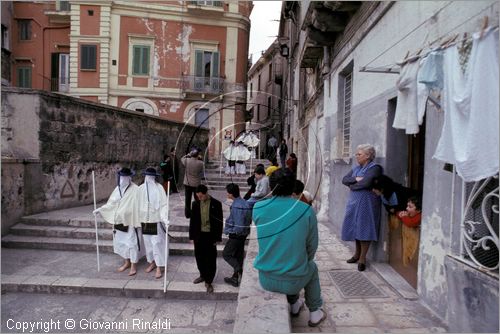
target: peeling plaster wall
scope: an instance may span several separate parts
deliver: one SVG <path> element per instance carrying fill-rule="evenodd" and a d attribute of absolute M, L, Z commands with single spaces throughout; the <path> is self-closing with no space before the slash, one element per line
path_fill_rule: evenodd
<path fill-rule="evenodd" d="M 349 191 L 342 183 L 342 177 L 354 166 L 352 157 L 346 163 L 340 157 L 338 142 L 340 136 L 338 122 L 339 73 L 350 61 L 354 59 L 353 84 L 353 104 L 351 112 L 351 153 L 359 143 L 373 143 L 377 150 L 377 161 L 386 169 L 388 174 L 400 182 L 404 173 L 387 154 L 398 151 L 397 143 L 390 143 L 389 101 L 397 96 L 395 86 L 398 75 L 360 72 L 359 68 L 368 64 L 375 67 L 393 64 L 409 50 L 415 52 L 425 39 L 431 41 L 445 34 L 471 32 L 479 30 L 483 16 L 470 17 L 479 12 L 490 17 L 490 25 L 498 25 L 498 3 L 491 1 L 468 1 L 464 2 L 396 2 L 372 29 L 362 37 L 359 44 L 351 51 L 346 47 L 342 54 L 334 59 L 330 78 L 325 77 L 324 108 L 326 142 L 329 146 L 325 170 L 327 174 L 323 190 L 327 188 L 329 227 L 340 234 Z M 426 116 L 425 166 L 423 192 L 423 215 L 421 228 L 417 290 L 422 301 L 450 325 L 450 330 L 454 332 L 498 332 L 498 279 L 462 263 L 454 257 L 459 255 L 461 201 L 461 182 L 457 176 L 453 194 L 452 187 L 452 173 L 442 169 L 445 163 L 432 159 L 441 131 L 444 114 L 429 106 Z M 388 239 L 386 217 L 383 213 L 378 242 L 374 243 L 369 252 L 369 261 L 387 261 L 388 255 L 383 243 Z M 401 38 L 420 23 L 429 20 L 407 38 L 403 39 L 398 45 L 391 47 L 391 39 L 387 39 L 387 34 L 393 34 L 395 39 Z M 440 13 L 433 19 L 428 18 L 441 9 Z M 295 75 L 296 90 L 300 76 Z M 449 30 L 464 22 L 456 31 Z M 360 29 L 355 34 L 363 34 Z"/>

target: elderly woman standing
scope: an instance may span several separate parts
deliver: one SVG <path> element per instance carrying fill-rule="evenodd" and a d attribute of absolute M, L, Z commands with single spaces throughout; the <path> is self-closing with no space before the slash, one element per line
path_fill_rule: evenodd
<path fill-rule="evenodd" d="M 364 271 L 366 267 L 366 255 L 370 246 L 370 242 L 378 240 L 378 231 L 380 220 L 380 213 L 381 207 L 380 198 L 371 190 L 373 178 L 382 175 L 382 167 L 374 162 L 375 154 L 375 150 L 373 146 L 368 144 L 362 144 L 357 147 L 356 154 L 356 159 L 359 165 L 355 167 L 343 178 L 342 183 L 350 188 L 350 192 L 347 204 L 342 230 L 342 241 L 356 241 L 356 250 L 354 255 L 346 263 L 354 263 L 358 262 L 358 271 Z"/>

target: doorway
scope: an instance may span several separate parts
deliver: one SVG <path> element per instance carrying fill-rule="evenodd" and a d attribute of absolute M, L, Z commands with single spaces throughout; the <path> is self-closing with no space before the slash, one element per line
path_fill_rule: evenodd
<path fill-rule="evenodd" d="M 387 146 L 387 158 L 385 170 L 385 174 L 392 178 L 394 181 L 412 189 L 416 190 L 421 194 L 423 190 L 425 147 L 425 118 L 423 123 L 420 127 L 419 133 L 415 135 L 406 135 L 404 130 L 396 129 L 392 127 L 395 115 L 397 99 L 394 98 L 388 101 Z M 420 227 L 414 228 L 409 228 L 403 225 L 397 218 L 389 216 L 387 224 L 389 225 L 388 250 L 389 265 L 405 279 L 412 287 L 416 288 L 418 280 L 418 258 L 420 235 Z"/>

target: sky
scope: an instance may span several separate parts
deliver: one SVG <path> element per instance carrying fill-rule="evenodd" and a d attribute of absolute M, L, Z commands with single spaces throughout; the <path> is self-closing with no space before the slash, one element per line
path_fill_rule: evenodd
<path fill-rule="evenodd" d="M 254 7 L 250 16 L 251 22 L 249 58 L 252 54 L 252 63 L 254 63 L 261 57 L 261 51 L 265 51 L 272 43 L 278 34 L 281 7 L 282 1 L 253 1 Z"/>

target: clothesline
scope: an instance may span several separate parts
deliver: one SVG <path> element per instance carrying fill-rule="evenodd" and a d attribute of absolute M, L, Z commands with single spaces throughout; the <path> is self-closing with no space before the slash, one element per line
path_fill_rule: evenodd
<path fill-rule="evenodd" d="M 396 74 L 400 74 L 400 66 L 409 62 L 415 61 L 415 60 L 427 57 L 431 52 L 437 51 L 444 50 L 457 44 L 472 41 L 473 37 L 473 33 L 469 37 L 460 39 L 460 40 L 449 43 L 445 43 L 444 47 L 440 45 L 440 46 L 430 49 L 423 54 L 419 54 L 409 57 L 404 60 L 404 63 L 400 62 L 396 62 L 392 64 L 375 67 L 370 67 L 366 66 L 360 67 L 359 72 L 377 73 Z M 495 31 L 499 29 L 498 25 L 486 27 L 485 31 Z M 454 38 L 455 40 L 457 36 Z"/>
<path fill-rule="evenodd" d="M 400 39 L 394 43 L 388 48 L 386 49 L 373 59 L 366 64 L 366 65 L 361 67 L 361 69 L 370 69 L 365 72 L 375 72 L 396 73 L 393 71 L 372 71 L 372 69 L 386 68 L 387 69 L 398 64 L 392 64 L 368 68 L 368 66 L 383 55 L 390 50 L 399 43 L 410 35 L 424 24 L 429 20 L 434 17 L 438 15 L 442 10 L 452 3 L 451 1 L 435 13 L 427 19 L 425 20 L 412 30 Z M 475 14 L 460 23 L 451 29 L 429 44 L 429 47 L 435 43 L 440 41 L 447 37 L 450 32 L 454 31 L 458 28 L 469 22 L 476 17 L 483 14 L 487 10 L 492 8 L 493 4 L 484 8 Z"/>

